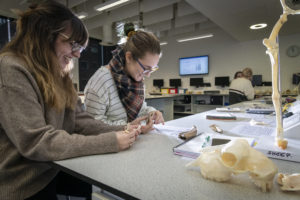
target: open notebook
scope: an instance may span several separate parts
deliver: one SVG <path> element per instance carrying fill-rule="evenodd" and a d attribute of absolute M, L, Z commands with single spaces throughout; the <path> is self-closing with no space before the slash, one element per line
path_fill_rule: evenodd
<path fill-rule="evenodd" d="M 202 149 L 209 146 L 213 146 L 218 145 L 225 144 L 232 140 L 239 138 L 243 138 L 247 140 L 250 146 L 254 146 L 255 140 L 254 138 L 242 137 L 236 137 L 218 134 L 210 133 L 201 133 L 195 137 L 176 146 L 173 149 L 174 154 L 178 155 L 192 158 L 196 158 L 199 156 Z"/>

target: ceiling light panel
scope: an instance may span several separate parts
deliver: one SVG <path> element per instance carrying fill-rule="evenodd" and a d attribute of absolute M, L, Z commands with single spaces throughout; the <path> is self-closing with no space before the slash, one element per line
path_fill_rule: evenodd
<path fill-rule="evenodd" d="M 250 26 L 250 29 L 256 30 L 257 29 L 262 29 L 268 26 L 267 25 L 266 23 L 261 23 L 259 24 L 255 24 Z"/>
<path fill-rule="evenodd" d="M 110 0 L 108 1 L 107 1 L 104 3 L 94 7 L 96 10 L 100 12 L 114 7 L 120 5 L 129 1 L 131 0 Z"/>
<path fill-rule="evenodd" d="M 177 42 L 184 42 L 188 41 L 201 39 L 213 37 L 213 34 L 204 34 L 206 35 L 201 35 L 187 38 L 177 39 Z"/>

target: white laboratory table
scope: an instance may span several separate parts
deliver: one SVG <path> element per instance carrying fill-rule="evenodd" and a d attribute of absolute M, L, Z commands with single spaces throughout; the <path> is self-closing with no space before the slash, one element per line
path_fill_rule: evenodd
<path fill-rule="evenodd" d="M 192 160 L 172 154 L 172 147 L 180 143 L 178 139 L 166 135 L 155 133 L 149 133 L 140 136 L 135 143 L 130 149 L 118 153 L 81 157 L 55 162 L 54 166 L 83 180 L 99 187 L 125 199 L 160 199 L 164 200 L 169 199 L 175 200 L 190 199 L 198 199 L 207 200 L 215 199 L 230 200 L 234 199 L 245 200 L 253 199 L 258 200 L 278 200 L 287 199 L 291 200 L 295 199 L 299 200 L 300 192 L 282 192 L 274 179 L 274 187 L 270 192 L 264 193 L 257 187 L 252 182 L 246 173 L 235 176 L 229 181 L 225 183 L 220 183 L 204 179 L 196 169 L 188 170 L 184 166 Z M 207 120 L 205 118 L 205 113 L 201 113 L 167 122 L 166 125 L 189 127 L 196 125 L 199 133 L 200 131 L 212 132 L 208 126 L 212 124 L 218 124 L 226 131 L 236 124 L 249 123 L 248 119 L 241 119 L 234 122 Z M 300 173 L 300 163 L 280 160 L 272 159 L 277 166 L 280 172 L 287 173 Z"/>

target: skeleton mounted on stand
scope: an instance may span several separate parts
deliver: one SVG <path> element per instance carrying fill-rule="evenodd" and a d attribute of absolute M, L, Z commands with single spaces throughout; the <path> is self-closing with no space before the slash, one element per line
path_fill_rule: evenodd
<path fill-rule="evenodd" d="M 280 66 L 278 60 L 279 52 L 278 35 L 280 30 L 283 25 L 287 20 L 287 16 L 291 14 L 292 15 L 300 14 L 300 10 L 294 10 L 290 8 L 287 4 L 292 5 L 300 4 L 300 0 L 280 0 L 281 4 L 283 8 L 283 13 L 273 28 L 269 38 L 263 40 L 263 44 L 268 48 L 266 52 L 270 57 L 272 68 L 272 90 L 273 88 L 272 98 L 275 109 L 276 117 L 276 136 L 275 140 L 277 146 L 283 149 L 287 148 L 288 141 L 284 137 L 283 128 L 282 111 L 281 107 L 282 103 L 281 95 L 280 80 Z"/>

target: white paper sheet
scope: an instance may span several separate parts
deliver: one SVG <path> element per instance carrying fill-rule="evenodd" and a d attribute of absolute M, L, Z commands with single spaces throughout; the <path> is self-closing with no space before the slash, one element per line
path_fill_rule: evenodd
<path fill-rule="evenodd" d="M 155 130 L 162 134 L 169 135 L 167 136 L 172 136 L 178 138 L 178 134 L 182 132 L 186 132 L 192 130 L 193 128 L 194 127 L 185 128 L 187 127 L 183 127 L 169 126 L 160 124 L 156 124 L 152 126 L 156 129 Z"/>
<path fill-rule="evenodd" d="M 275 115 L 271 115 L 257 114 L 241 113 L 237 113 L 234 115 L 238 118 L 246 118 L 250 120 L 252 119 L 259 122 L 262 122 L 269 125 L 270 126 L 276 126 L 276 120 Z"/>
<path fill-rule="evenodd" d="M 272 127 L 264 126 L 260 126 L 242 125 L 238 125 L 234 127 L 229 131 L 231 132 L 238 135 L 245 136 L 257 137 L 262 136 L 274 136 L 276 132 L 276 128 Z"/>

